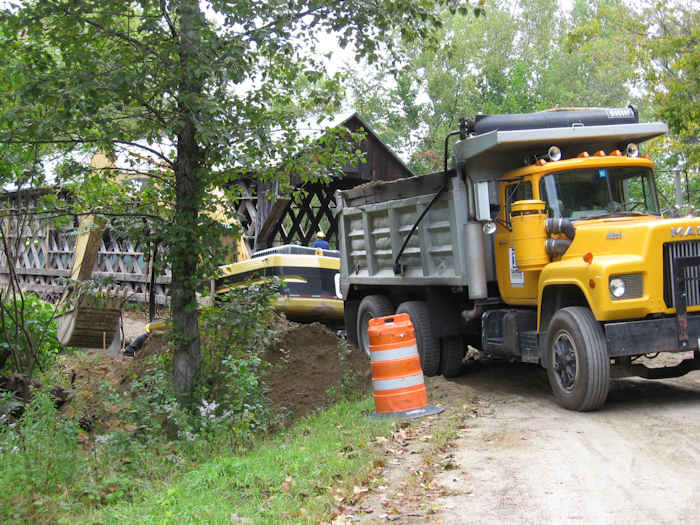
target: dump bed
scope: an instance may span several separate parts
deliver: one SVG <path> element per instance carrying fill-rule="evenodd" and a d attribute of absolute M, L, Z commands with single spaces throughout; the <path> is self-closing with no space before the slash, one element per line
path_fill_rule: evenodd
<path fill-rule="evenodd" d="M 442 173 L 395 180 L 391 182 L 375 182 L 337 193 L 341 260 L 341 282 L 344 294 L 350 285 L 437 285 L 466 286 L 468 272 L 464 238 L 467 219 L 467 197 L 465 183 L 457 177 L 450 177 Z M 399 261 L 402 269 L 398 275 L 394 271 L 394 262 L 405 239 L 421 214 L 446 183 L 446 188 L 432 205 L 411 237 Z"/>

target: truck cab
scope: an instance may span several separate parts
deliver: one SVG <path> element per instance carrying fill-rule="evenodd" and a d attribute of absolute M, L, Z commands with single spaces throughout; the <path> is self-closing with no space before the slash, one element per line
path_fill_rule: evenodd
<path fill-rule="evenodd" d="M 624 240 L 620 231 L 614 231 L 615 224 L 625 228 L 659 218 L 660 211 L 654 183 L 652 162 L 648 159 L 623 156 L 619 150 L 608 153 L 599 150 L 594 157 L 584 151 L 574 159 L 543 161 L 511 172 L 499 180 L 499 212 L 496 218 L 497 229 L 494 239 L 498 285 L 501 296 L 506 303 L 537 306 L 539 299 L 539 282 L 542 271 L 549 263 L 584 255 L 582 250 L 601 255 L 619 254 L 620 249 L 632 249 L 639 238 L 634 239 L 628 234 Z M 544 221 L 537 221 L 537 217 L 569 220 L 580 238 L 572 248 L 563 233 L 559 237 L 565 242 L 558 245 L 550 243 L 551 248 L 547 251 Z M 592 244 L 584 244 L 581 229 L 586 232 L 600 227 L 608 229 L 603 237 Z M 633 243 L 625 246 L 625 240 Z"/>
<path fill-rule="evenodd" d="M 641 157 L 635 142 L 623 148 L 611 141 L 606 149 L 589 150 L 585 145 L 568 144 L 566 156 L 555 143 L 545 148 L 541 142 L 528 151 L 529 165 L 514 169 L 489 182 L 497 192 L 493 239 L 494 265 L 500 298 L 506 306 L 492 309 L 484 313 L 483 347 L 493 355 L 513 355 L 544 365 L 557 402 L 568 408 L 585 411 L 603 406 L 610 378 L 634 375 L 651 378 L 674 377 L 698 368 L 698 338 L 700 334 L 700 318 L 692 315 L 700 310 L 700 220 L 692 216 L 676 217 L 660 207 L 653 176 L 653 164 L 648 156 Z M 694 350 L 694 356 L 675 366 L 650 368 L 633 362 L 643 356 L 656 356 L 660 352 L 681 352 Z"/>

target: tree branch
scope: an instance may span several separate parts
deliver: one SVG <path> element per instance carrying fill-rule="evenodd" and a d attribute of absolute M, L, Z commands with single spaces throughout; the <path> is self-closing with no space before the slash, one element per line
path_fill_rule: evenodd
<path fill-rule="evenodd" d="M 41 216 L 41 219 L 47 220 L 70 216 L 73 217 L 77 217 L 91 215 L 100 215 L 108 217 L 124 217 L 145 218 L 154 220 L 162 223 L 166 222 L 164 218 L 153 214 L 141 213 L 122 213 L 108 212 L 93 210 L 83 212 L 79 212 L 68 210 L 63 211 L 59 210 L 47 210 L 43 211 L 37 210 L 26 211 L 25 214 L 32 216 Z M 8 213 L 0 213 L 0 217 L 8 217 L 13 214 Z"/>
<path fill-rule="evenodd" d="M 238 33 L 234 33 L 234 36 L 239 37 L 247 37 L 260 32 L 267 30 L 283 21 L 297 21 L 302 18 L 321 10 L 326 7 L 328 7 L 322 4 L 292 16 L 288 16 L 284 14 L 257 28 L 247 31 Z M 336 0 L 334 3 L 338 4 L 343 0 Z"/>
<path fill-rule="evenodd" d="M 97 139 L 55 139 L 33 140 L 6 140 L 0 139 L 0 144 L 40 145 L 45 144 L 86 144 L 103 142 L 103 140 Z M 110 140 L 113 144 L 126 145 L 142 149 L 151 153 L 159 158 L 173 169 L 174 164 L 170 159 L 160 152 L 149 147 L 130 141 Z"/>
<path fill-rule="evenodd" d="M 48 215 L 44 218 L 49 219 L 56 218 L 67 215 L 72 215 L 76 217 L 90 215 L 100 215 L 108 217 L 122 217 L 145 218 L 153 220 L 162 223 L 166 222 L 164 218 L 153 214 L 139 213 L 119 213 L 92 210 L 90 211 L 67 214 L 69 213 L 59 214 L 52 216 Z"/>
<path fill-rule="evenodd" d="M 115 144 L 126 145 L 139 148 L 149 152 L 155 155 L 166 163 L 172 170 L 174 167 L 174 163 L 167 157 L 163 154 L 149 147 L 136 143 L 128 141 L 112 140 L 112 143 Z"/>
<path fill-rule="evenodd" d="M 162 14 L 171 32 L 171 35 L 176 39 L 178 38 L 178 34 L 176 29 L 167 11 L 167 8 L 165 0 L 160 0 L 160 5 Z"/>
<path fill-rule="evenodd" d="M 100 168 L 96 171 L 104 171 L 125 172 L 132 173 L 138 175 L 143 175 L 143 176 L 157 180 L 171 187 L 173 185 L 171 181 L 164 177 L 154 174 L 150 172 L 139 170 L 131 168 L 118 168 L 106 167 L 104 168 Z"/>
<path fill-rule="evenodd" d="M 144 51 L 157 56 L 158 54 L 156 51 L 138 40 L 120 31 L 109 29 L 98 23 L 87 18 L 78 18 L 80 20 L 102 31 L 107 34 L 121 39 L 135 46 Z"/>
<path fill-rule="evenodd" d="M 163 117 L 160 111 L 155 108 L 135 91 L 134 96 L 138 102 L 146 108 L 163 126 L 167 127 L 168 123 Z M 144 116 L 140 116 L 141 118 L 145 118 Z"/>

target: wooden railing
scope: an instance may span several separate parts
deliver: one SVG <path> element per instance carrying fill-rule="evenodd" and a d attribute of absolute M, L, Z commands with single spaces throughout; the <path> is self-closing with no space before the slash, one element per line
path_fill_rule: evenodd
<path fill-rule="evenodd" d="M 14 193 L 5 195 L 1 206 L 0 225 L 3 229 L 15 260 L 15 270 L 22 289 L 34 292 L 41 296 L 54 298 L 61 295 L 64 289 L 60 279 L 70 277 L 74 257 L 73 252 L 77 228 L 58 228 L 45 223 L 32 214 L 38 192 L 20 194 Z M 111 278 L 117 284 L 130 290 L 130 300 L 147 302 L 150 277 L 149 249 L 147 245 L 119 237 L 114 231 L 107 229 L 103 236 L 93 277 L 98 279 Z M 166 270 L 156 278 L 155 287 L 156 303 L 162 305 L 168 302 L 168 286 L 171 281 L 170 271 Z M 4 249 L 0 253 L 0 282 L 7 282 L 9 276 L 8 255 Z"/>

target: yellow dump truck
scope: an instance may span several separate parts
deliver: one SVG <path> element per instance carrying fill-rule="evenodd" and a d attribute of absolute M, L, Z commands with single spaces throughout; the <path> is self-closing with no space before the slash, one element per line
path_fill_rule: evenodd
<path fill-rule="evenodd" d="M 638 144 L 667 132 L 665 123 L 640 123 L 635 107 L 569 110 L 516 115 L 482 115 L 462 121 L 453 150 L 452 169 L 447 170 L 448 144 L 445 140 L 445 172 L 384 183 L 375 183 L 337 193 L 340 212 L 341 291 L 345 300 L 345 320 L 351 338 L 367 351 L 367 323 L 370 318 L 401 312 L 409 313 L 415 326 L 424 375 L 459 375 L 468 342 L 487 355 L 540 364 L 545 368 L 556 401 L 566 408 L 583 411 L 597 409 L 606 402 L 610 377 L 639 376 L 649 378 L 675 377 L 699 368 L 700 308 L 700 218 L 679 215 L 676 209 L 660 209 L 650 158 L 640 155 Z M 675 367 L 647 367 L 637 359 L 663 352 L 695 352 Z"/>

